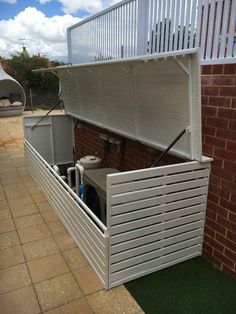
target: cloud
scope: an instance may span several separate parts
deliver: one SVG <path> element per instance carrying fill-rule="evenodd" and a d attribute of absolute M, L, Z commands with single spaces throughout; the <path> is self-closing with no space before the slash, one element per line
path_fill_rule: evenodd
<path fill-rule="evenodd" d="M 40 11 L 33 7 L 28 7 L 17 15 L 14 19 L 4 20 L 0 21 L 0 55 L 6 57 L 19 51 L 21 51 L 21 47 L 22 43 L 19 39 L 25 38 L 25 44 L 29 53 L 31 54 L 35 54 L 39 53 L 53 59 L 62 59 L 67 60 L 66 30 L 68 26 L 70 26 L 80 21 L 80 19 L 70 15 L 47 17 Z"/>
<path fill-rule="evenodd" d="M 10 4 L 16 4 L 17 2 L 17 0 L 0 0 L 0 2 L 4 2 Z"/>
<path fill-rule="evenodd" d="M 121 0 L 54 0 L 60 2 L 62 6 L 61 7 L 62 11 L 67 14 L 75 14 L 79 12 L 80 10 L 92 14 L 96 13 L 113 4 L 120 1 Z M 38 0 L 41 4 L 46 4 L 47 2 L 54 1 L 52 0 Z"/>

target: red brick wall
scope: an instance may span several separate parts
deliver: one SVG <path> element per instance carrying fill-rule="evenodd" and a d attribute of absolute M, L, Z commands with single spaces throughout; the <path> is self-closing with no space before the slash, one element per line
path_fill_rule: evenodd
<path fill-rule="evenodd" d="M 104 154 L 102 141 L 99 136 L 101 134 L 105 134 L 111 137 L 122 140 L 121 152 L 119 155 L 117 151 L 117 146 L 114 144 L 111 145 L 108 156 L 107 161 L 103 166 L 108 167 L 113 167 L 117 168 L 122 171 L 140 169 L 150 167 L 159 155 L 160 157 L 160 152 L 137 142 L 122 137 L 110 132 L 91 125 L 77 120 L 78 122 L 75 128 L 75 148 L 77 160 L 78 159 L 85 155 L 92 155 L 97 154 L 100 158 L 104 159 Z M 182 159 L 168 155 L 162 160 L 161 165 L 182 162 L 184 160 Z"/>
<path fill-rule="evenodd" d="M 202 107 L 203 129 L 203 150 L 204 154 L 214 158 L 212 166 L 209 188 L 209 195 L 206 220 L 204 244 L 203 253 L 214 265 L 236 277 L 236 64 L 231 65 L 217 65 L 203 66 L 202 71 Z"/>
<path fill-rule="evenodd" d="M 203 66 L 202 71 L 202 106 L 203 128 L 203 150 L 204 154 L 214 158 L 211 175 L 209 189 L 209 197 L 206 221 L 203 254 L 208 259 L 215 265 L 221 269 L 236 276 L 236 64 L 232 65 L 217 65 Z M 121 163 L 121 155 L 117 159 L 117 147 L 112 144 L 108 158 L 107 167 L 115 167 L 121 170 L 129 170 L 149 167 L 155 159 L 160 153 L 134 141 L 122 139 L 123 158 Z M 86 127 L 82 128 L 75 127 L 75 140 L 77 159 L 84 155 L 88 155 L 96 153 L 102 158 L 104 157 L 101 139 L 99 137 L 100 132 L 116 138 L 122 138 L 111 133 L 81 122 L 79 123 Z M 170 156 L 164 160 L 162 164 L 174 163 L 182 160 Z"/>

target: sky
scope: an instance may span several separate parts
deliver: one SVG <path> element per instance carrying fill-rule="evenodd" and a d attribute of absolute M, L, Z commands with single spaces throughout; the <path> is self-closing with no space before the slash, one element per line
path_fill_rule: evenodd
<path fill-rule="evenodd" d="M 60 60 L 66 62 L 67 58 L 66 29 L 70 26 L 93 14 L 94 14 L 111 5 L 120 0 L 0 0 L 0 56 L 7 57 L 22 50 L 24 44 L 30 54 L 40 54 L 54 60 Z"/>

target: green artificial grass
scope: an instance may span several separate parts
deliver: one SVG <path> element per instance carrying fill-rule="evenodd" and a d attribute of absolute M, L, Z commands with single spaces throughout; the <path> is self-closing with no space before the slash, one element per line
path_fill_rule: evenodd
<path fill-rule="evenodd" d="M 125 286 L 141 307 L 145 313 L 166 314 L 236 314 L 236 281 L 213 266 L 202 257 L 198 257 L 193 259 L 168 268 L 125 284 Z"/>

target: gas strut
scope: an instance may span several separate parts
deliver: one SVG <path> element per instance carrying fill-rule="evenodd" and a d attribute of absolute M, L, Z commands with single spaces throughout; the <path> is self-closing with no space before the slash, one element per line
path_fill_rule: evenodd
<path fill-rule="evenodd" d="M 36 126 L 46 117 L 57 107 L 58 107 L 59 104 L 63 102 L 63 101 L 61 98 L 54 107 L 53 105 L 53 109 L 52 107 L 40 120 L 31 127 L 31 129 L 34 129 L 35 125 Z"/>
<path fill-rule="evenodd" d="M 188 130 L 184 129 L 170 144 L 165 150 L 157 159 L 152 165 L 151 167 L 155 167 L 166 155 L 168 152 L 178 141 L 187 131 Z"/>

